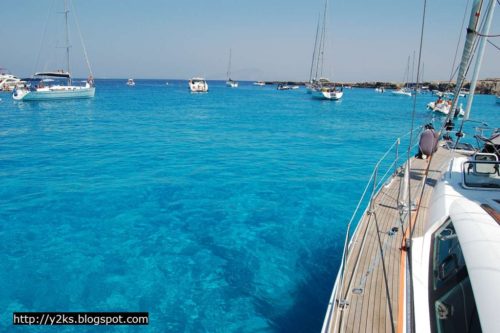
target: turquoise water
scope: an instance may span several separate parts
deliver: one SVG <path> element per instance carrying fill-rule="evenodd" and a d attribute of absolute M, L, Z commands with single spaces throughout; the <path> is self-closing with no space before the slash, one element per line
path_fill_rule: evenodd
<path fill-rule="evenodd" d="M 209 94 L 189 94 L 186 82 L 172 81 L 137 80 L 134 88 L 127 87 L 124 80 L 97 81 L 97 96 L 91 100 L 25 103 L 12 101 L 8 94 L 0 94 L 0 295 L 0 330 L 12 332 L 53 332 L 49 327 L 13 327 L 11 323 L 13 311 L 149 311 L 149 327 L 57 327 L 59 332 L 316 332 L 320 329 L 339 263 L 345 228 L 377 160 L 396 138 L 410 130 L 411 99 L 376 94 L 370 89 L 346 89 L 343 101 L 334 102 L 314 100 L 302 89 L 295 91 L 277 91 L 271 87 L 256 87 L 244 82 L 238 89 L 226 88 L 223 82 L 210 82 Z M 493 96 L 477 96 L 473 118 L 487 121 L 492 126 L 499 126 L 499 109 Z M 422 95 L 418 101 L 416 124 L 421 126 L 431 118 L 424 106 L 434 97 Z"/>

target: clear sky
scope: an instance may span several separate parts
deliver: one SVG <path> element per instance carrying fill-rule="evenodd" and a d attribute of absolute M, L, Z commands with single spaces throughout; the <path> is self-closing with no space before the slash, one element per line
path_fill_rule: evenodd
<path fill-rule="evenodd" d="M 232 48 L 232 77 L 241 80 L 308 80 L 317 22 L 323 0 L 84 0 L 73 0 L 79 22 L 94 74 L 99 78 L 170 78 L 185 79 L 199 75 L 212 79 L 225 79 L 230 48 Z M 328 27 L 328 46 L 325 63 L 325 75 L 336 81 L 402 81 L 408 56 L 418 51 L 423 1 L 411 0 L 330 0 Z M 55 48 L 64 42 L 62 14 L 62 0 L 26 0 L 16 3 L 0 0 L 1 23 L 0 36 L 0 67 L 5 67 L 18 76 L 31 76 L 39 57 L 37 70 L 63 68 L 63 49 Z M 428 5 L 423 58 L 425 80 L 448 80 L 467 0 L 428 0 Z M 73 75 L 82 77 L 87 75 L 76 25 L 71 25 L 72 57 Z M 500 52 L 488 44 L 480 77 L 500 77 Z M 491 33 L 500 33 L 500 9 L 497 5 Z M 46 21 L 47 29 L 43 47 L 40 46 Z M 500 46 L 500 38 L 493 38 L 493 42 Z"/>

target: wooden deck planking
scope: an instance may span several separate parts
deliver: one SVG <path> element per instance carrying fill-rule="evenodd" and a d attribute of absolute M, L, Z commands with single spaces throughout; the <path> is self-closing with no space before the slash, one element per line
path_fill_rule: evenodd
<path fill-rule="evenodd" d="M 375 214 L 363 216 L 351 247 L 345 270 L 343 296 L 349 302 L 349 306 L 343 310 L 336 309 L 332 317 L 342 313 L 342 317 L 339 321 L 337 327 L 331 327 L 331 332 L 390 332 L 397 331 L 401 323 L 397 322 L 398 308 L 401 244 L 403 237 L 398 207 L 398 194 L 403 177 L 396 175 L 390 185 L 382 188 L 374 199 L 374 208 Z M 420 206 L 420 210 L 414 232 L 415 237 L 422 234 L 424 225 L 423 220 L 427 212 L 428 204 L 435 183 L 442 172 L 443 163 L 448 157 L 448 152 L 440 148 L 434 156 L 429 174 L 430 181 L 425 185 Z M 411 196 L 412 202 L 416 202 L 420 199 L 425 171 L 429 162 L 423 160 L 412 160 L 412 168 L 410 180 Z M 360 283 L 365 278 L 363 294 L 354 294 L 352 289 L 360 287 Z M 398 227 L 398 232 L 391 236 L 388 232 L 393 227 Z M 367 235 L 362 249 L 362 238 L 365 231 Z M 384 254 L 381 258 L 380 249 L 382 245 Z M 391 309 L 394 321 L 391 324 Z M 356 267 L 356 259 L 359 255 L 359 261 Z M 384 264 L 387 272 L 384 276 Z M 403 228 L 407 228 L 406 221 Z"/>

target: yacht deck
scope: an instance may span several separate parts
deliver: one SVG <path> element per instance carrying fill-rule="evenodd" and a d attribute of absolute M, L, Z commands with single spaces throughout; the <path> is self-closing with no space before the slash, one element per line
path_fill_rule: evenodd
<path fill-rule="evenodd" d="M 338 291 L 336 299 L 331 300 L 337 304 L 332 313 L 328 314 L 324 328 L 324 332 L 403 332 L 404 312 L 398 301 L 404 297 L 403 290 L 404 275 L 401 270 L 405 261 L 406 252 L 401 250 L 403 243 L 403 233 L 409 233 L 407 213 L 399 209 L 402 198 L 400 191 L 404 183 L 403 172 L 398 172 L 389 184 L 383 187 L 374 198 L 372 212 L 367 212 L 362 218 L 352 238 L 345 266 L 346 267 L 342 281 L 337 282 Z M 410 177 L 411 201 L 421 206 L 417 217 L 413 210 L 411 218 L 414 237 L 422 236 L 424 221 L 433 188 L 450 160 L 450 151 L 440 147 L 432 159 L 429 174 L 424 186 L 425 173 L 428 165 L 428 160 L 412 159 Z"/>

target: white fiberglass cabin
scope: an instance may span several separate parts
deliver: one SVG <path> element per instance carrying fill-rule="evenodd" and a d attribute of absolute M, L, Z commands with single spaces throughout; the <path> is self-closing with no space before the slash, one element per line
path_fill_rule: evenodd
<path fill-rule="evenodd" d="M 500 322 L 497 309 L 500 290 L 500 176 L 497 155 L 479 153 L 471 157 L 456 157 L 451 160 L 446 172 L 437 184 L 430 201 L 429 213 L 423 236 L 413 239 L 413 274 L 415 325 L 416 332 L 495 332 L 500 332 Z"/>
<path fill-rule="evenodd" d="M 208 92 L 208 84 L 205 79 L 197 77 L 190 79 L 189 82 L 189 87 L 191 92 Z"/>
<path fill-rule="evenodd" d="M 73 85 L 72 83 L 70 74 L 66 72 L 42 72 L 40 73 L 36 73 L 29 83 L 18 85 L 13 92 L 13 99 L 16 100 L 28 101 L 47 100 L 60 99 L 83 98 L 92 98 L 95 94 L 95 89 L 92 76 L 85 81 L 84 85 Z M 61 82 L 61 80 L 68 81 L 66 82 Z"/>
<path fill-rule="evenodd" d="M 450 111 L 451 105 L 451 101 L 445 100 L 440 99 L 442 98 L 438 98 L 438 100 L 434 102 L 431 102 L 427 104 L 427 108 L 432 111 L 443 115 L 448 115 Z M 464 115 L 464 111 L 461 104 L 460 104 L 458 108 L 457 107 L 454 113 L 454 117 L 463 117 Z"/>
<path fill-rule="evenodd" d="M 8 73 L 4 73 L 1 68 L 0 71 L 0 91 L 12 91 L 21 80 L 13 75 Z"/>

